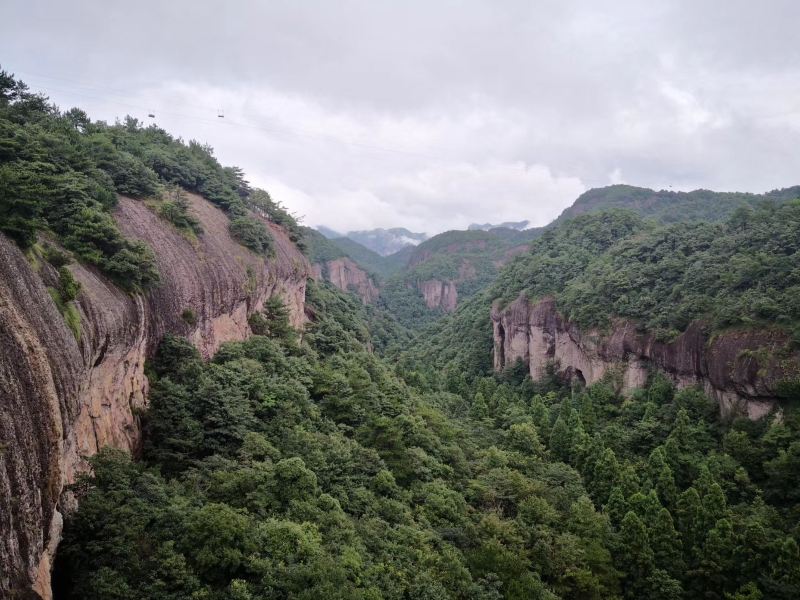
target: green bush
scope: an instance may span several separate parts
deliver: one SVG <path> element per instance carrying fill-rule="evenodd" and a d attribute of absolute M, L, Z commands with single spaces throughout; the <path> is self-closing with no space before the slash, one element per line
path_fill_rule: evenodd
<path fill-rule="evenodd" d="M 246 215 L 233 218 L 230 222 L 229 229 L 232 237 L 244 246 L 256 253 L 268 256 L 274 255 L 274 247 L 272 237 L 264 224 L 252 217 Z"/>
<path fill-rule="evenodd" d="M 58 269 L 59 279 L 59 290 L 61 297 L 66 304 L 76 299 L 81 287 L 80 283 L 76 281 L 71 271 L 66 266 L 62 266 Z"/>
<path fill-rule="evenodd" d="M 166 219 L 179 229 L 191 232 L 196 235 L 202 234 L 203 230 L 201 224 L 189 211 L 189 204 L 185 194 L 181 188 L 173 185 L 165 195 L 165 199 L 158 207 L 159 215 Z"/>
<path fill-rule="evenodd" d="M 193 326 L 197 324 L 198 320 L 196 312 L 192 308 L 187 308 L 182 311 L 181 316 L 182 320 L 189 325 Z"/>

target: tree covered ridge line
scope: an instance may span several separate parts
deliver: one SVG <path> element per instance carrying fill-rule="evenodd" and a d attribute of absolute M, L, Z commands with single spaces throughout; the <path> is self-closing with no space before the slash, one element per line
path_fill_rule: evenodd
<path fill-rule="evenodd" d="M 800 590 L 796 479 L 800 471 L 800 422 L 796 408 L 788 405 L 782 420 L 720 422 L 716 405 L 697 390 L 678 391 L 657 375 L 633 399 L 621 399 L 607 383 L 569 390 L 555 378 L 536 384 L 516 373 L 493 376 L 451 371 L 443 374 L 423 359 L 392 362 L 366 350 L 371 340 L 364 306 L 331 287 L 310 284 L 309 299 L 317 319 L 299 341 L 277 303 L 263 317 L 261 335 L 225 346 L 206 364 L 185 340 L 166 338 L 152 366 L 151 408 L 146 418 L 144 462 L 136 464 L 121 452 L 103 451 L 94 461 L 94 474 L 76 485 L 81 508 L 68 520 L 56 574 L 64 598 L 422 598 L 591 598 L 720 599 L 794 598 Z"/>
<path fill-rule="evenodd" d="M 0 230 L 26 250 L 35 244 L 38 232 L 51 232 L 65 248 L 80 260 L 98 267 L 120 286 L 132 291 L 140 290 L 158 282 L 158 274 L 152 249 L 140 242 L 125 239 L 111 215 L 118 194 L 139 198 L 164 198 L 159 214 L 180 228 L 200 233 L 180 196 L 171 191 L 176 186 L 201 195 L 227 212 L 231 219 L 230 232 L 235 239 L 255 252 L 270 255 L 274 244 L 267 228 L 248 213 L 249 209 L 284 227 L 294 242 L 302 245 L 302 236 L 296 220 L 265 191 L 251 188 L 238 167 L 222 167 L 214 156 L 212 149 L 193 140 L 187 144 L 154 125 L 146 127 L 131 116 L 113 125 L 91 120 L 82 110 L 75 108 L 62 112 L 43 95 L 30 93 L 26 85 L 0 69 Z"/>
<path fill-rule="evenodd" d="M 501 274 L 492 287 L 491 294 L 506 304 L 522 292 L 533 300 L 553 296 L 564 316 L 586 328 L 608 327 L 614 318 L 628 319 L 664 338 L 671 338 L 684 331 L 692 321 L 704 321 L 715 331 L 733 327 L 780 327 L 792 335 L 796 345 L 800 340 L 800 200 L 737 210 L 725 223 L 683 223 L 660 227 L 631 213 L 617 210 L 577 217 L 548 232 L 533 242 L 529 253 L 514 260 Z"/>
<path fill-rule="evenodd" d="M 700 189 L 689 192 L 666 190 L 656 190 L 623 184 L 618 184 L 599 188 L 591 189 L 581 194 L 571 206 L 564 210 L 554 223 L 558 224 L 582 214 L 617 208 L 625 208 L 633 210 L 643 217 L 664 224 L 701 221 L 712 222 L 721 222 L 727 220 L 736 210 L 747 207 L 754 208 L 765 202 L 779 203 L 800 198 L 800 185 L 774 190 L 761 194 L 737 192 L 718 192 Z"/>

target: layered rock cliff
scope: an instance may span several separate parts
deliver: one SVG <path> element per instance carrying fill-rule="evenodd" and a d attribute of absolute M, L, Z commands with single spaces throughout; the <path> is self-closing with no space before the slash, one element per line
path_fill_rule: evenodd
<path fill-rule="evenodd" d="M 69 267 L 82 289 L 75 303 L 80 317 L 79 342 L 67 326 L 46 289 L 56 281 L 53 267 L 37 261 L 34 267 L 14 244 L 0 234 L 0 479 L 0 597 L 50 598 L 50 567 L 61 530 L 62 512 L 69 507 L 71 496 L 63 491 L 86 466 L 86 459 L 106 444 L 136 452 L 141 444 L 138 411 L 146 406 L 147 382 L 143 365 L 167 331 L 190 338 L 204 356 L 209 358 L 224 341 L 245 339 L 250 333 L 247 318 L 276 293 L 285 301 L 295 327 L 304 324 L 305 285 L 311 267 L 280 227 L 266 221 L 275 243 L 276 257 L 267 260 L 242 247 L 229 236 L 227 215 L 198 196 L 189 195 L 191 210 L 203 226 L 204 234 L 194 241 L 187 238 L 139 201 L 121 197 L 114 216 L 126 236 L 146 241 L 155 251 L 162 282 L 144 296 L 126 294 L 93 269 L 75 263 Z"/>
<path fill-rule="evenodd" d="M 378 288 L 369 273 L 348 257 L 341 257 L 313 265 L 313 275 L 316 280 L 326 280 L 342 291 L 356 293 L 364 304 L 371 304 L 377 301 L 380 293 Z"/>
<path fill-rule="evenodd" d="M 463 259 L 460 263 L 457 277 L 450 279 L 439 279 L 435 278 L 417 281 L 416 288 L 423 297 L 428 309 L 440 309 L 448 313 L 452 312 L 456 309 L 458 302 L 458 285 L 471 281 L 478 277 L 476 269 L 469 260 Z"/>
<path fill-rule="evenodd" d="M 447 280 L 443 281 L 436 279 L 429 279 L 431 280 L 422 281 L 417 284 L 417 289 L 423 297 L 426 305 L 430 309 L 440 308 L 446 312 L 451 312 L 455 310 L 458 300 L 458 293 L 455 281 Z"/>
<path fill-rule="evenodd" d="M 547 298 L 533 304 L 522 295 L 504 308 L 495 303 L 491 314 L 494 342 L 494 368 L 499 371 L 521 360 L 528 365 L 531 378 L 540 380 L 551 366 L 563 375 L 590 384 L 608 376 L 617 382 L 623 394 L 644 385 L 651 370 L 663 371 L 678 387 L 700 386 L 719 403 L 724 414 L 739 413 L 756 420 L 774 408 L 780 395 L 780 385 L 788 379 L 797 378 L 800 373 L 800 353 L 789 351 L 786 333 L 770 329 L 731 331 L 711 336 L 702 323 L 694 323 L 674 341 L 660 342 L 651 334 L 637 330 L 635 324 L 625 321 L 616 322 L 609 332 L 584 331 L 559 315 L 554 300 Z"/>

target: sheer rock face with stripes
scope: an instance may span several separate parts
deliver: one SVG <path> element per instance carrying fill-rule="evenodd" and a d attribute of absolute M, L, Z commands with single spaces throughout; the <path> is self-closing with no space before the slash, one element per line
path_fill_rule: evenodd
<path fill-rule="evenodd" d="M 279 295 L 288 309 L 292 325 L 300 329 L 305 322 L 305 285 L 311 270 L 306 259 L 280 227 L 265 221 L 274 241 L 275 257 L 270 259 L 255 254 L 233 241 L 228 231 L 228 216 L 198 195 L 188 195 L 191 209 L 205 232 L 196 240 L 189 239 L 141 202 L 120 196 L 114 219 L 127 237 L 145 241 L 156 253 L 162 283 L 142 295 L 130 295 L 94 270 L 73 262 L 68 268 L 82 287 L 74 305 L 80 317 L 79 336 L 69 329 L 47 289 L 58 284 L 56 270 L 43 261 L 30 262 L 14 243 L 0 234 L 0 507 L 0 596 L 50 598 L 50 569 L 61 531 L 62 516 L 75 502 L 66 488 L 87 466 L 86 459 L 106 444 L 138 453 L 141 441 L 139 411 L 147 405 L 148 382 L 143 366 L 165 333 L 181 334 L 193 342 L 205 358 L 211 357 L 223 342 L 247 338 L 251 333 L 247 317 L 260 310 L 268 298 Z"/>
<path fill-rule="evenodd" d="M 658 341 L 653 334 L 642 331 L 631 321 L 617 320 L 609 331 L 583 331 L 560 314 L 553 298 L 546 298 L 534 303 L 522 295 L 504 308 L 495 303 L 492 309 L 494 369 L 500 371 L 523 360 L 533 380 L 541 380 L 551 367 L 564 376 L 588 385 L 607 378 L 625 393 L 644 386 L 651 371 L 658 369 L 680 387 L 698 386 L 718 401 L 723 415 L 741 414 L 757 420 L 778 405 L 781 383 L 800 370 L 800 352 L 787 352 L 788 335 L 779 331 L 769 329 L 724 332 L 710 338 L 704 323 L 694 322 L 677 338 L 668 342 Z"/>

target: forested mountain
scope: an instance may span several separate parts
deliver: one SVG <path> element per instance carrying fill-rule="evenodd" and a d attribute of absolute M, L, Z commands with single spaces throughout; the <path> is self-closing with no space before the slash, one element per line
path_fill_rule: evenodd
<path fill-rule="evenodd" d="M 450 231 L 436 236 L 414 248 L 409 247 L 403 253 L 379 258 L 346 237 L 333 240 L 348 255 L 371 272 L 379 274 L 386 283 L 386 297 L 391 309 L 410 327 L 429 322 L 453 310 L 457 304 L 492 282 L 498 270 L 511 256 L 522 251 L 524 244 L 540 235 L 546 230 L 579 216 L 614 209 L 626 209 L 639 215 L 645 220 L 667 225 L 677 223 L 724 222 L 742 208 L 758 209 L 763 204 L 782 203 L 796 199 L 800 194 L 800 185 L 761 194 L 716 192 L 701 190 L 690 192 L 657 191 L 628 185 L 613 185 L 590 190 L 583 194 L 548 227 L 523 229 L 527 222 L 505 223 L 496 227 L 489 224 L 474 224 L 466 231 Z"/>
<path fill-rule="evenodd" d="M 415 327 L 436 319 L 454 310 L 459 303 L 490 283 L 497 274 L 498 270 L 516 254 L 526 250 L 531 230 L 521 232 L 510 229 L 493 229 L 489 231 L 474 230 L 445 232 L 423 242 L 411 252 L 406 267 L 385 283 L 383 296 L 387 309 L 408 327 Z"/>
<path fill-rule="evenodd" d="M 414 247 L 408 246 L 393 254 L 383 256 L 347 237 L 335 237 L 323 236 L 316 230 L 309 228 L 304 228 L 304 236 L 311 248 L 309 255 L 312 262 L 323 261 L 346 256 L 352 259 L 371 274 L 376 275 L 381 281 L 390 277 L 401 270 L 406 266 Z"/>
<path fill-rule="evenodd" d="M 616 208 L 628 209 L 646 218 L 663 224 L 704 221 L 713 222 L 725 221 L 738 209 L 744 207 L 755 208 L 763 202 L 782 202 L 797 199 L 800 195 L 800 186 L 774 190 L 763 194 L 731 192 L 716 192 L 708 190 L 697 190 L 690 192 L 659 191 L 628 185 L 619 184 L 589 190 L 580 196 L 569 208 L 565 209 L 555 222 L 559 223 L 583 214 Z"/>
<path fill-rule="evenodd" d="M 77 109 L 63 113 L 3 72 L 0 104 L 0 595 L 47 599 L 52 588 L 57 599 L 340 599 L 634 599 L 789 600 L 800 596 L 800 353 L 800 203 L 783 192 L 776 203 L 746 202 L 721 220 L 668 223 L 619 208 L 567 218 L 545 230 L 448 231 L 413 248 L 406 270 L 387 278 L 378 298 L 369 298 L 371 275 L 346 248 L 304 229 L 264 191 L 251 189 L 240 170 L 219 165 L 209 148 L 129 120 L 112 125 L 92 121 Z M 434 323 L 421 300 L 428 282 L 439 282 L 439 312 L 447 281 L 462 299 Z"/>

